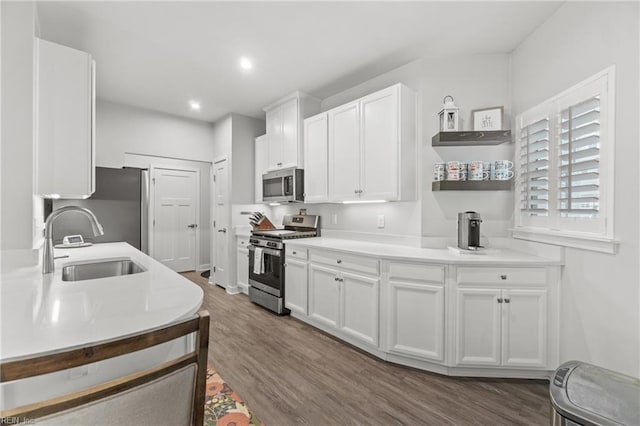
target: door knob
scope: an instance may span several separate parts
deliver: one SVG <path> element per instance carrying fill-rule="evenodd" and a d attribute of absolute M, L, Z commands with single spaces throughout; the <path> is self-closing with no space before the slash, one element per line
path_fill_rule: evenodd
<path fill-rule="evenodd" d="M 187 226 L 187 227 L 192 229 L 197 228 L 198 225 L 196 224 L 190 224 L 188 225 Z"/>
<path fill-rule="evenodd" d="M 222 228 L 218 230 L 218 232 L 225 233 L 227 232 L 226 228 Z"/>

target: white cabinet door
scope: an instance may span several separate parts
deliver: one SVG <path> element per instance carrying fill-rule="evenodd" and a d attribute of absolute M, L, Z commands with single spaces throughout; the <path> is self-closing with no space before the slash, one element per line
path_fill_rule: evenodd
<path fill-rule="evenodd" d="M 304 120 L 304 171 L 305 203 L 322 202 L 328 201 L 328 126 L 327 114 L 323 113 Z"/>
<path fill-rule="evenodd" d="M 546 367 L 547 341 L 547 290 L 543 289 L 510 289 L 502 292 L 503 301 L 502 355 L 502 365 L 514 367 Z"/>
<path fill-rule="evenodd" d="M 338 274 L 336 270 L 316 265 L 311 263 L 309 266 L 309 277 L 308 286 L 309 296 L 308 300 L 309 304 L 309 317 L 331 327 L 337 329 L 339 324 L 340 306 L 340 284 L 338 280 Z"/>
<path fill-rule="evenodd" d="M 94 64 L 90 55 L 84 52 L 43 40 L 37 39 L 37 74 L 36 79 L 37 101 L 37 155 L 38 159 L 37 174 L 37 193 L 47 197 L 78 198 L 85 198 L 93 194 L 95 187 L 95 160 L 94 115 L 95 105 L 94 80 Z"/>
<path fill-rule="evenodd" d="M 308 266 L 306 262 L 299 261 L 287 258 L 285 272 L 285 307 L 292 311 L 303 315 L 307 315 L 307 297 L 308 293 L 307 288 L 307 274 Z"/>
<path fill-rule="evenodd" d="M 248 294 L 249 266 L 249 251 L 246 245 L 239 245 L 237 249 L 236 269 L 237 285 L 243 293 Z"/>
<path fill-rule="evenodd" d="M 296 167 L 302 167 L 301 154 L 299 146 L 299 127 L 300 123 L 299 104 L 299 99 L 292 99 L 279 106 L 282 110 L 282 150 L 279 163 L 279 168 Z"/>
<path fill-rule="evenodd" d="M 342 309 L 340 326 L 342 331 L 351 336 L 359 340 L 377 347 L 378 341 L 379 284 L 380 282 L 378 278 L 372 278 L 345 272 L 341 272 L 339 280 L 341 288 Z"/>
<path fill-rule="evenodd" d="M 388 351 L 394 353 L 416 357 L 429 360 L 444 361 L 444 285 L 416 283 L 390 280 L 388 298 Z"/>
<path fill-rule="evenodd" d="M 263 135 L 255 139 L 254 152 L 254 158 L 255 166 L 254 170 L 255 178 L 255 186 L 254 190 L 255 198 L 255 203 L 261 204 L 263 201 L 262 174 L 264 174 L 268 166 L 269 147 L 266 135 Z"/>
<path fill-rule="evenodd" d="M 500 365 L 501 347 L 501 308 L 503 304 L 499 302 L 501 295 L 501 289 L 477 289 L 459 288 L 457 292 L 456 341 L 456 363 L 462 365 L 491 365 L 496 366 Z"/>
<path fill-rule="evenodd" d="M 361 113 L 361 133 L 362 155 L 360 180 L 361 198 L 369 200 L 394 200 L 399 198 L 399 183 L 398 179 L 400 143 L 399 121 L 399 86 L 396 85 L 388 89 L 377 92 L 360 100 Z"/>
<path fill-rule="evenodd" d="M 282 167 L 283 137 L 283 111 L 281 107 L 277 107 L 272 110 L 268 111 L 266 115 L 266 130 L 268 149 L 268 170 L 274 170 Z"/>
<path fill-rule="evenodd" d="M 331 201 L 359 200 L 360 184 L 359 180 L 360 174 L 360 156 L 359 102 L 353 102 L 332 110 L 328 112 L 329 142 L 329 192 Z"/>

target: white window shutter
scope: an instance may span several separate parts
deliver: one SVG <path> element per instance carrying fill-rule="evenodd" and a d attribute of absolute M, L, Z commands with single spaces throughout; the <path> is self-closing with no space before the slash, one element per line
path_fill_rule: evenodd
<path fill-rule="evenodd" d="M 520 156 L 519 178 L 520 202 L 520 213 L 527 216 L 549 216 L 549 176 L 550 154 L 550 120 L 546 117 L 520 128 L 520 144 L 519 148 Z"/>
<path fill-rule="evenodd" d="M 600 182 L 600 96 L 597 95 L 562 110 L 559 115 L 557 208 L 561 218 L 599 218 Z"/>

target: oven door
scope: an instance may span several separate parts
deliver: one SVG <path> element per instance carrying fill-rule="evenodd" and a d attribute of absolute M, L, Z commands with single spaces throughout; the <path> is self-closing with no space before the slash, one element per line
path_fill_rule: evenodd
<path fill-rule="evenodd" d="M 258 289 L 264 291 L 277 297 L 283 297 L 284 277 L 284 250 L 278 250 L 266 248 L 262 248 L 264 260 L 264 272 L 260 274 L 254 273 L 255 257 L 255 246 L 249 245 L 249 284 Z"/>

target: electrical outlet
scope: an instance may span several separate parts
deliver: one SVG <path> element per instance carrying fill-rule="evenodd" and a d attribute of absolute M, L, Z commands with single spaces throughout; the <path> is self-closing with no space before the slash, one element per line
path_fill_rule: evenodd
<path fill-rule="evenodd" d="M 333 225 L 337 225 L 338 223 L 338 215 L 336 214 L 332 214 L 331 217 L 331 224 Z"/>
<path fill-rule="evenodd" d="M 378 215 L 377 218 L 377 227 L 380 228 L 384 228 L 385 226 L 385 215 Z"/>

